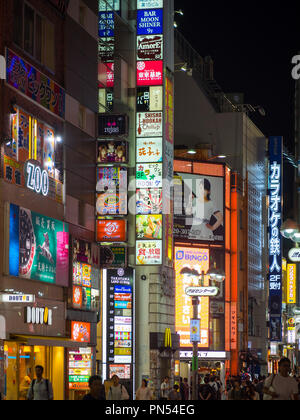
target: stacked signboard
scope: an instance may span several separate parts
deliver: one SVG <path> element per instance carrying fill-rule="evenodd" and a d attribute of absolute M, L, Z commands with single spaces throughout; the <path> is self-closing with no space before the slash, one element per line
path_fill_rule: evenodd
<path fill-rule="evenodd" d="M 164 135 L 163 89 L 164 81 L 164 69 L 163 6 L 163 0 L 137 0 L 137 88 L 136 121 L 136 238 L 136 262 L 137 266 L 146 265 L 162 265 L 163 235 L 163 204 L 162 199 L 163 193 Z"/>

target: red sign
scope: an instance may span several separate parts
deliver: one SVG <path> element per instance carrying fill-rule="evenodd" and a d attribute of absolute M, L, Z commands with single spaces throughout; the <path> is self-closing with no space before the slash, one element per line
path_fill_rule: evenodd
<path fill-rule="evenodd" d="M 163 84 L 163 61 L 138 61 L 137 64 L 137 86 L 154 86 Z"/>
<path fill-rule="evenodd" d="M 97 242 L 126 242 L 126 220 L 97 220 Z"/>
<path fill-rule="evenodd" d="M 91 325 L 90 323 L 76 322 L 72 322 L 71 325 L 71 337 L 72 341 L 84 343 L 88 343 L 90 342 L 91 334 Z"/>

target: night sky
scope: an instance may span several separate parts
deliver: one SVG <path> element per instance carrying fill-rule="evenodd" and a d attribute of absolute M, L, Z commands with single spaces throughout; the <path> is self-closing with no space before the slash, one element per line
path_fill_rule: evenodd
<path fill-rule="evenodd" d="M 231 1 L 175 0 L 175 10 L 183 9 L 184 16 L 175 15 L 179 30 L 202 57 L 209 55 L 214 59 L 214 78 L 225 93 L 234 92 L 243 92 L 245 96 L 245 102 L 254 106 L 259 105 L 263 107 L 267 114 L 265 118 L 254 114 L 250 116 L 266 136 L 275 135 L 283 135 L 285 144 L 292 153 L 294 152 L 294 100 L 295 82 L 292 78 L 291 73 L 293 65 L 291 63 L 292 57 L 300 51 L 300 16 L 296 9 L 296 2 L 289 0 L 278 3 L 263 0 L 259 2 L 241 1 L 237 4 Z"/>

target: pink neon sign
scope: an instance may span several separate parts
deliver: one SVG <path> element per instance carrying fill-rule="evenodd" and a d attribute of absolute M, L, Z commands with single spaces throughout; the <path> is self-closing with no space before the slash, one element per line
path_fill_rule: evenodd
<path fill-rule="evenodd" d="M 137 86 L 148 86 L 163 85 L 163 61 L 138 61 L 137 64 Z"/>

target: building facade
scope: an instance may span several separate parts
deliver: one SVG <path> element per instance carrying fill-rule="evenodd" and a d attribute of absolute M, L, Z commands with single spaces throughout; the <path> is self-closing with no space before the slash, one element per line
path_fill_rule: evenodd
<path fill-rule="evenodd" d="M 34 375 L 34 367 L 39 364 L 45 367 L 45 374 L 53 383 L 55 400 L 74 399 L 88 390 L 87 378 L 96 370 L 96 342 L 100 297 L 100 261 L 99 247 L 95 244 L 94 203 L 95 177 L 92 167 L 95 148 L 97 97 L 97 59 L 82 67 L 84 53 L 86 60 L 97 54 L 97 2 L 59 1 L 17 1 L 1 2 L 1 54 L 6 58 L 6 80 L 1 81 L 1 193 L 1 262 L 0 297 L 1 333 L 1 390 L 8 400 L 26 399 L 26 394 Z M 71 39 L 77 39 L 76 48 L 71 47 Z"/>

